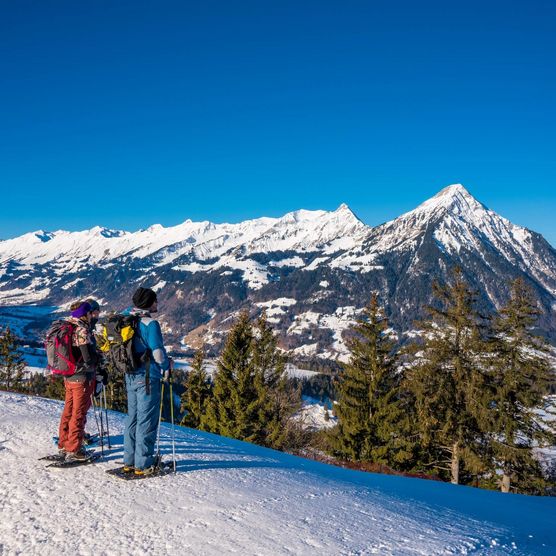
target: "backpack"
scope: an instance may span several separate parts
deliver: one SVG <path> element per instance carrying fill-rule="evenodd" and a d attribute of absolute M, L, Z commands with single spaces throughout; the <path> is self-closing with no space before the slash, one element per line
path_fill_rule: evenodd
<path fill-rule="evenodd" d="M 108 367 L 113 371 L 117 372 L 130 373 L 137 371 L 148 358 L 148 349 L 143 354 L 138 355 L 133 348 L 133 338 L 138 332 L 140 317 L 136 315 L 127 315 L 113 314 L 106 318 L 100 326 L 100 332 L 96 337 L 98 347 L 103 354 Z"/>
<path fill-rule="evenodd" d="M 76 327 L 73 323 L 62 320 L 58 320 L 53 322 L 47 332 L 46 337 L 45 346 L 47 358 L 47 368 L 54 375 L 70 376 L 74 374 L 81 358 L 76 360 L 72 346 L 73 335 Z"/>

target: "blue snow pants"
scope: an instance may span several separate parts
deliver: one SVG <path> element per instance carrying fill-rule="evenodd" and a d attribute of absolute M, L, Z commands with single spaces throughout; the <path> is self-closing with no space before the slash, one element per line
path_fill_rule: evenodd
<path fill-rule="evenodd" d="M 126 373 L 125 377 L 127 393 L 128 415 L 126 419 L 124 437 L 124 465 L 133 466 L 137 469 L 144 469 L 154 464 L 154 454 L 159 416 L 161 385 L 159 378 L 150 377 L 150 394 L 146 393 L 145 377 L 144 373 Z"/>

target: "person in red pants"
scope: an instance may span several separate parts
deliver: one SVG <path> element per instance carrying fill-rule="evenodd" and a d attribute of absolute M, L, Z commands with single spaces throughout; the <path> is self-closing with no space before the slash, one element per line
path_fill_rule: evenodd
<path fill-rule="evenodd" d="M 86 420 L 86 416 L 91 404 L 91 397 L 95 387 L 95 380 L 97 361 L 97 356 L 90 326 L 93 315 L 93 308 L 88 302 L 78 302 L 71 305 L 71 317 L 66 320 L 72 323 L 75 327 L 72 339 L 72 349 L 77 365 L 75 373 L 64 380 L 65 390 L 65 403 L 60 422 L 58 447 L 61 453 L 65 455 L 66 461 L 87 459 L 87 453 L 83 447 L 83 443 Z"/>

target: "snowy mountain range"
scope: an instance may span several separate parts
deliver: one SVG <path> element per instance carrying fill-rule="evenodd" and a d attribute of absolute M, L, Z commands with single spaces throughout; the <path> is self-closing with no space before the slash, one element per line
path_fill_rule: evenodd
<path fill-rule="evenodd" d="M 38 458 L 53 452 L 52 434 L 57 430 L 62 402 L 0 391 L 0 484 L 2 512 L 0 522 L 0 554 L 51 555 L 101 554 L 122 555 L 142 554 L 243 555 L 419 555 L 462 554 L 485 555 L 551 555 L 556 549 L 554 530 L 555 498 L 506 494 L 426 480 L 367 473 L 331 466 L 197 430 L 175 427 L 177 473 L 141 481 L 126 482 L 109 476 L 105 471 L 122 464 L 124 415 L 110 410 L 108 418 L 113 447 L 104 447 L 104 458 L 92 465 L 66 469 L 47 468 Z M 161 424 L 161 454 L 168 461 L 172 456 L 170 424 Z M 89 432 L 94 432 L 94 419 L 88 419 Z"/>
<path fill-rule="evenodd" d="M 29 304 L 65 306 L 72 300 L 90 295 L 100 299 L 106 307 L 119 309 L 127 305 L 136 286 L 149 285 L 158 290 L 165 333 L 176 349 L 180 346 L 217 345 L 233 314 L 246 307 L 254 313 L 264 310 L 280 333 L 281 345 L 300 358 L 334 358 L 345 355 L 344 333 L 375 290 L 379 292 L 393 328 L 401 335 L 410 331 L 426 305 L 431 302 L 431 280 L 445 280 L 452 266 L 461 265 L 468 280 L 479 292 L 480 307 L 488 312 L 507 300 L 509 281 L 521 275 L 536 291 L 542 313 L 539 326 L 551 338 L 556 340 L 556 251 L 541 235 L 512 223 L 481 204 L 460 183 L 445 188 L 413 210 L 377 227 L 365 226 L 344 203 L 335 212 L 298 210 L 279 218 L 261 218 L 234 224 L 186 221 L 174 227 L 153 226 L 135 233 L 98 227 L 78 232 L 33 232 L 0 243 L 0 305 L 9 306 Z"/>

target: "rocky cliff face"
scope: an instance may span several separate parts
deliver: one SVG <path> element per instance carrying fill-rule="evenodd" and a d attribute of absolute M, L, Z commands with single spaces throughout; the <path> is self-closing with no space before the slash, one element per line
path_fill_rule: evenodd
<path fill-rule="evenodd" d="M 364 225 L 345 204 L 333 212 L 300 210 L 278 218 L 262 218 L 235 224 L 196 223 L 189 221 L 169 229 L 159 225 L 134 233 L 96 228 L 80 232 L 35 232 L 0 243 L 0 305 L 40 304 L 62 306 L 77 298 L 93 295 L 107 308 L 120 309 L 127 305 L 137 285 L 153 285 L 159 292 L 161 315 L 168 338 L 176 346 L 198 346 L 202 341 L 216 346 L 234 313 L 247 307 L 254 314 L 263 310 L 280 333 L 281 343 L 297 356 L 334 359 L 345 352 L 344 333 L 374 290 L 379 292 L 393 327 L 402 336 L 412 329 L 414 321 L 422 315 L 422 308 L 431 302 L 431 284 L 434 279 L 445 280 L 452 266 L 461 265 L 468 280 L 479 292 L 482 309 L 491 310 L 507 300 L 509 281 L 521 275 L 536 291 L 543 314 L 539 325 L 552 339 L 556 339 L 556 251 L 538 234 L 513 224 L 484 206 L 458 184 L 447 187 L 412 211 L 375 228 Z"/>

